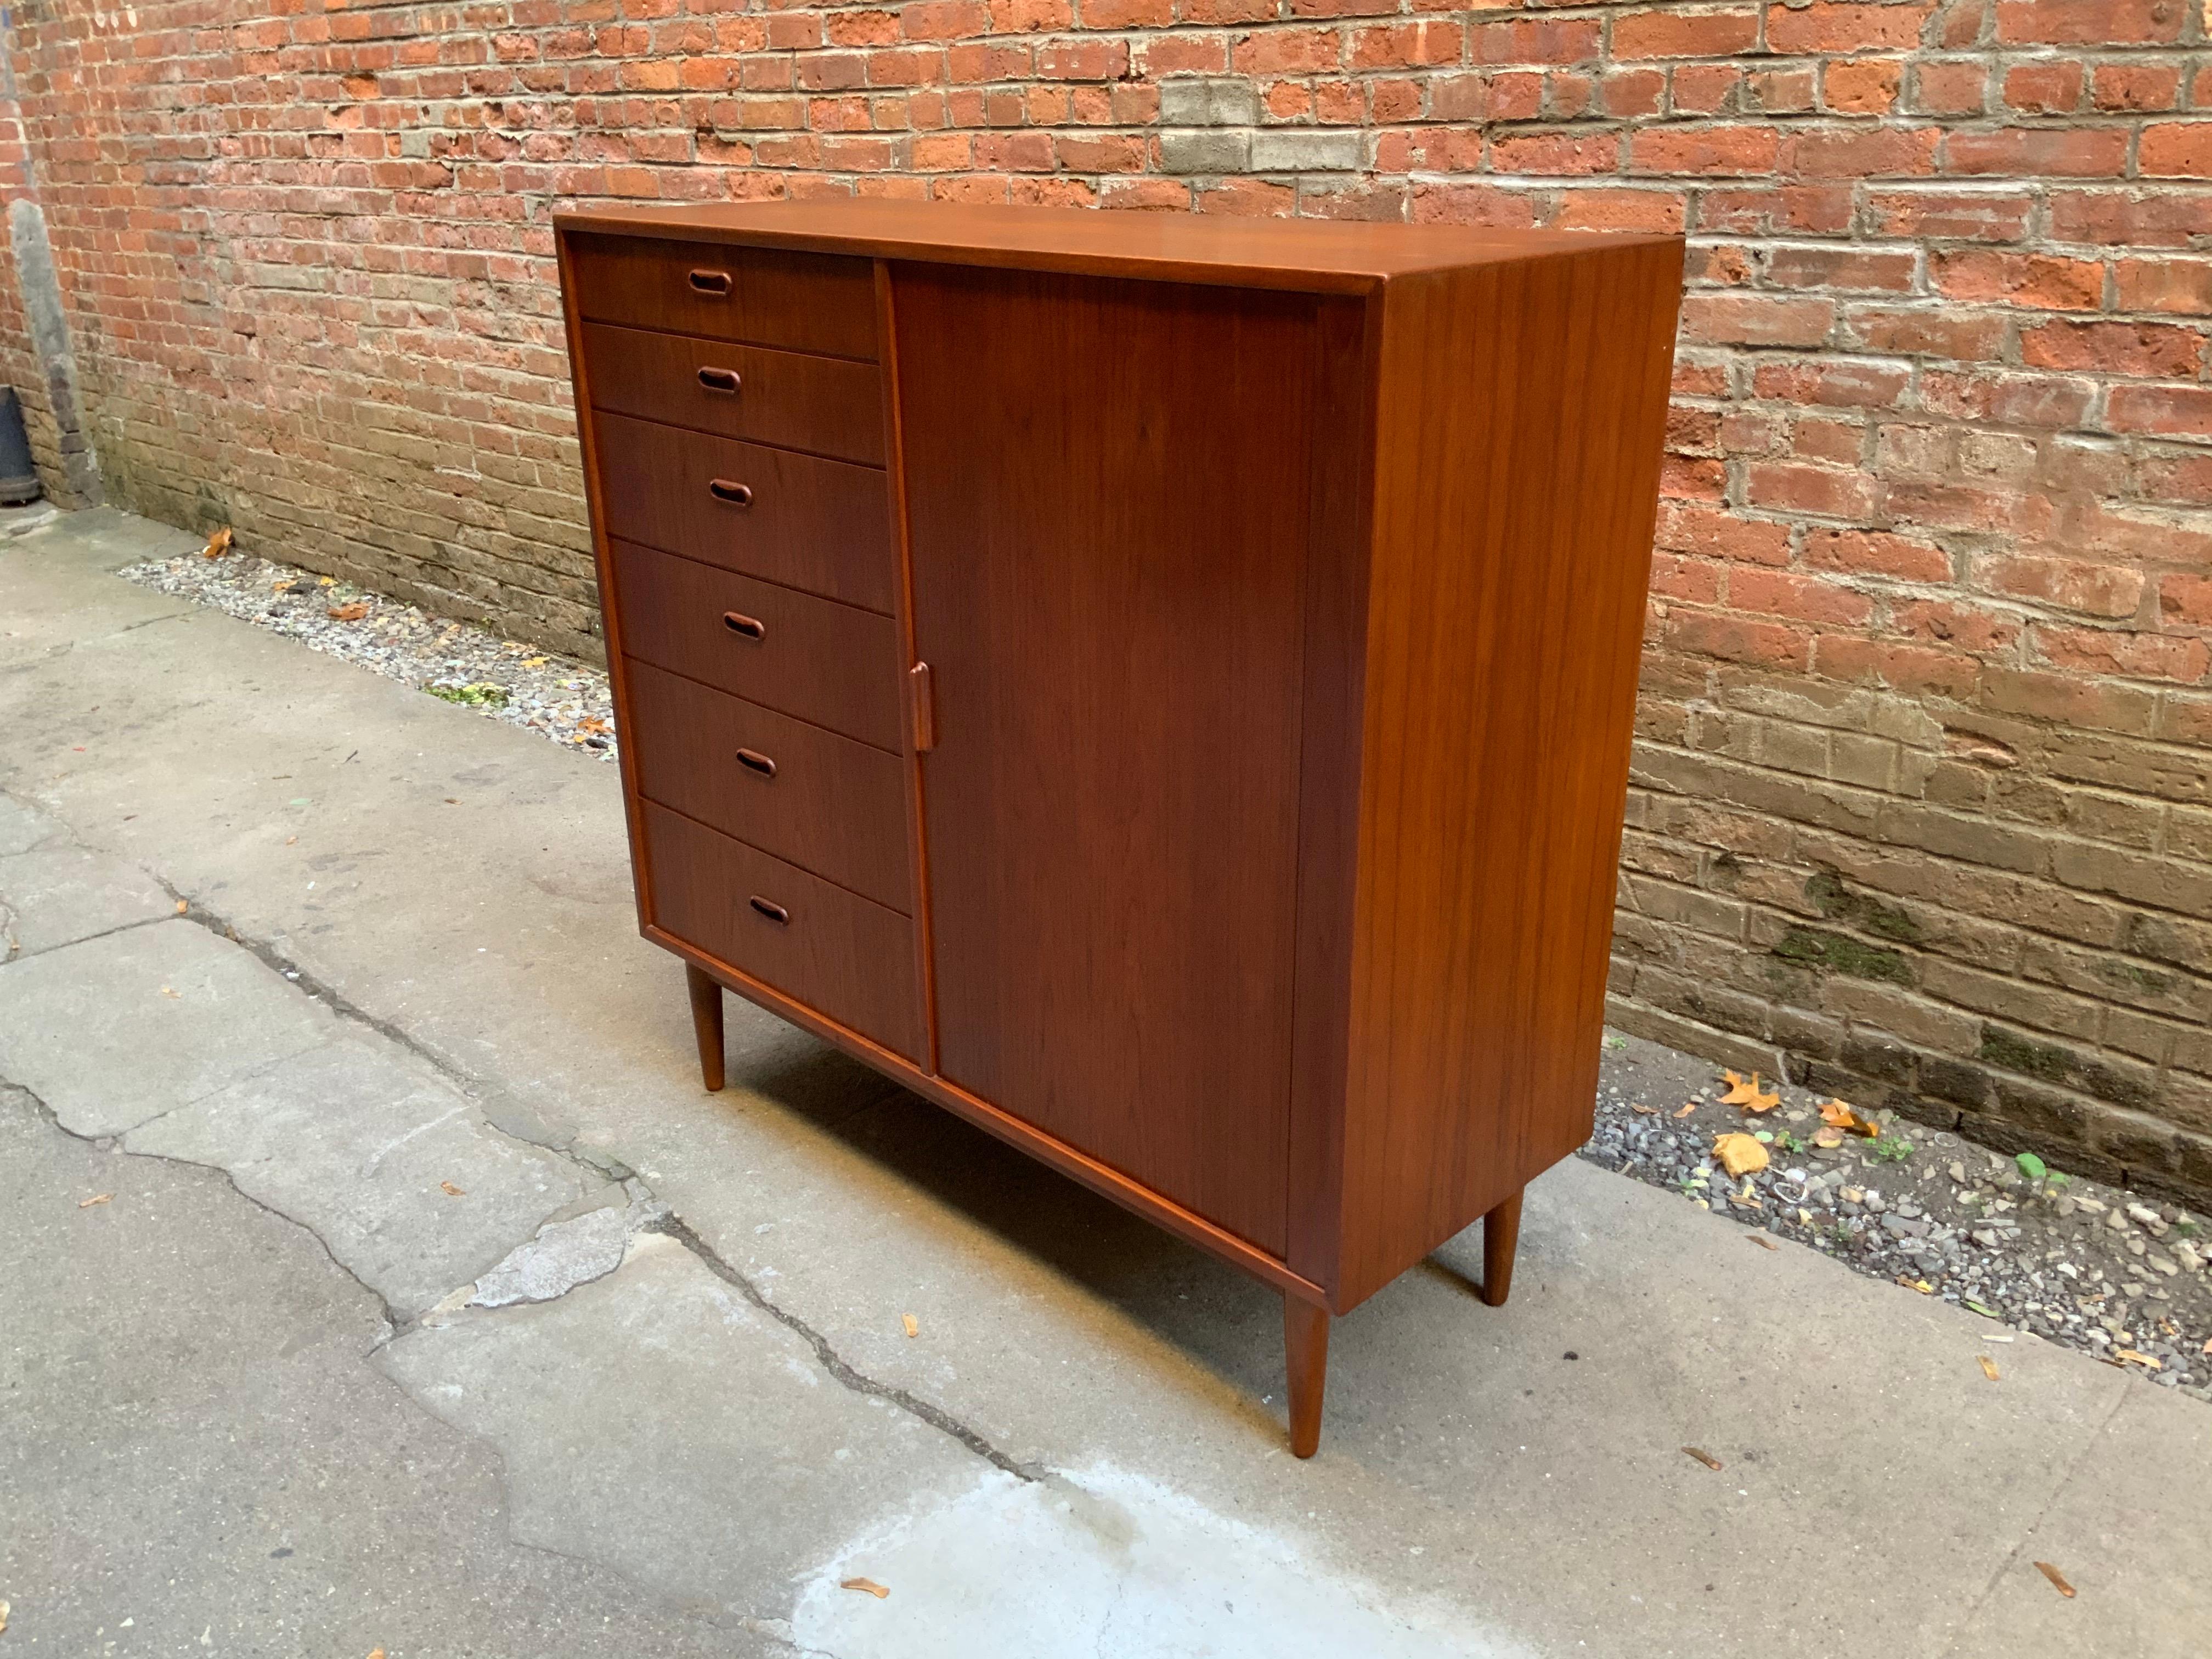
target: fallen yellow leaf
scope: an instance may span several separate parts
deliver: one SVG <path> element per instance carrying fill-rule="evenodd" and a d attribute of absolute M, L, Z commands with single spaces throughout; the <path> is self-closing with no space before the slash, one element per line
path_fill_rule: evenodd
<path fill-rule="evenodd" d="M 1825 1127 L 1815 1132 L 1813 1139 L 1814 1146 L 1825 1149 L 1833 1149 L 1843 1145 L 1845 1139 L 1844 1132 L 1838 1127 Z"/>
<path fill-rule="evenodd" d="M 81 1209 L 109 1203 L 114 1195 L 111 1193 L 102 1193 L 87 1198 L 80 1201 L 77 1206 Z"/>
<path fill-rule="evenodd" d="M 211 560 L 218 557 L 229 550 L 234 541 L 234 533 L 231 527 L 224 526 L 213 532 L 209 538 L 204 550 L 204 556 Z"/>
<path fill-rule="evenodd" d="M 1672 1115 L 1676 1119 L 1686 1117 L 1696 1110 L 1699 1103 L 1694 1100 L 1686 1103 Z"/>
<path fill-rule="evenodd" d="M 2116 1348 L 2114 1352 L 2114 1358 L 2121 1362 L 2138 1364 L 2153 1370 L 2160 1370 L 2163 1369 L 2162 1362 L 2156 1358 L 2130 1348 Z"/>
<path fill-rule="evenodd" d="M 2076 1595 L 2075 1590 L 2054 1565 L 2042 1561 L 2037 1561 L 2033 1564 L 2063 1596 L 2071 1600 Z"/>
<path fill-rule="evenodd" d="M 1755 1071 L 1747 1080 L 1733 1071 L 1727 1071 L 1722 1075 L 1732 1086 L 1722 1097 L 1722 1104 L 1741 1105 L 1752 1113 L 1765 1113 L 1779 1104 L 1779 1091 L 1763 1092 L 1760 1088 L 1760 1074 Z"/>
<path fill-rule="evenodd" d="M 1712 1470 L 1718 1471 L 1723 1468 L 1722 1462 L 1698 1448 L 1686 1445 L 1680 1449 L 1683 1452 Z"/>
<path fill-rule="evenodd" d="M 360 620 L 369 615 L 370 605 L 365 601 L 357 600 L 343 605 L 329 607 L 326 613 L 331 619 L 343 622 Z"/>
<path fill-rule="evenodd" d="M 1770 1157 L 1765 1146 L 1750 1134 L 1738 1132 L 1723 1134 L 1717 1138 L 1713 1151 L 1725 1170 L 1734 1177 L 1766 1169 Z"/>
<path fill-rule="evenodd" d="M 1753 1233 L 1748 1235 L 1751 1242 L 1770 1251 L 1778 1250 L 1779 1247 L 1773 1240 L 1760 1233 Z"/>
<path fill-rule="evenodd" d="M 441 1181 L 441 1189 L 449 1195 L 458 1196 L 465 1195 L 465 1190 L 449 1180 Z"/>
<path fill-rule="evenodd" d="M 1999 1369 L 1992 1359 L 1987 1356 L 1978 1356 L 1979 1364 L 1986 1376 L 1991 1382 L 1998 1381 L 2000 1377 Z"/>
<path fill-rule="evenodd" d="M 887 1598 L 890 1593 L 888 1588 L 866 1577 L 855 1577 L 841 1581 L 841 1589 L 860 1591 L 874 1595 L 879 1600 Z"/>
<path fill-rule="evenodd" d="M 175 902 L 175 910 L 177 914 L 185 914 L 189 908 L 189 901 L 180 899 Z"/>
<path fill-rule="evenodd" d="M 1878 1138 L 1881 1132 L 1880 1125 L 1858 1115 L 1847 1104 L 1838 1100 L 1832 1100 L 1821 1105 L 1819 1109 L 1825 1123 L 1835 1128 L 1866 1138 Z"/>
<path fill-rule="evenodd" d="M 918 1336 L 919 1328 L 917 1317 L 910 1314 L 902 1315 L 902 1323 L 905 1334 L 909 1339 Z"/>
<path fill-rule="evenodd" d="M 1634 1112 L 1644 1115 L 1658 1115 L 1658 1109 L 1638 1103 L 1632 1103 L 1631 1109 Z"/>

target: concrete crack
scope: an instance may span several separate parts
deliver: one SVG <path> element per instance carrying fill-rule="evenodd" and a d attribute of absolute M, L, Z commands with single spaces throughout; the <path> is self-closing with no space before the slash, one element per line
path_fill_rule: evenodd
<path fill-rule="evenodd" d="M 865 1376 L 838 1355 L 826 1338 L 805 1321 L 768 1298 L 750 1279 L 731 1266 L 681 1219 L 672 1214 L 644 1224 L 640 1231 L 665 1233 L 694 1254 L 711 1272 L 738 1291 L 753 1306 L 801 1337 L 812 1347 L 818 1363 L 836 1382 L 856 1393 L 884 1401 L 948 1435 L 992 1465 L 1028 1483 L 1044 1480 L 1042 1470 L 1018 1462 L 991 1444 L 984 1437 L 939 1407 L 905 1390 Z"/>

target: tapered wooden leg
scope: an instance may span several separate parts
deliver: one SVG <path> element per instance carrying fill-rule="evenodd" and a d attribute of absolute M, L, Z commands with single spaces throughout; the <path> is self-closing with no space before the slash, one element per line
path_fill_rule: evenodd
<path fill-rule="evenodd" d="M 1510 1287 L 1523 1194 L 1518 1191 L 1483 1216 L 1483 1272 L 1480 1297 L 1488 1306 L 1501 1306 L 1506 1302 Z"/>
<path fill-rule="evenodd" d="M 1291 1445 L 1295 1456 L 1303 1459 L 1311 1457 L 1318 1448 L 1322 1413 L 1331 1316 L 1326 1310 L 1285 1294 L 1284 1306 Z"/>
<path fill-rule="evenodd" d="M 705 1089 L 708 1091 L 720 1091 L 725 1086 L 723 990 L 719 982 L 696 967 L 686 963 L 686 975 L 694 1025 Z"/>

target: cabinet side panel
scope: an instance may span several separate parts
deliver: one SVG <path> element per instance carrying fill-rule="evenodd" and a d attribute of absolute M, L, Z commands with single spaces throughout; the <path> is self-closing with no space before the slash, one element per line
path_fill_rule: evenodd
<path fill-rule="evenodd" d="M 1385 290 L 1374 556 L 1369 611 L 1359 874 L 1348 1043 L 1343 1252 L 1336 1305 L 1352 1305 L 1580 1145 L 1591 1129 L 1607 961 L 1681 265 L 1679 243 L 1620 246 L 1395 282 Z"/>

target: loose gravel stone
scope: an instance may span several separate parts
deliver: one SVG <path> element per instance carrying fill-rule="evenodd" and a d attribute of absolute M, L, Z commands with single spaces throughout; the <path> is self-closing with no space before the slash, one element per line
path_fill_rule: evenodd
<path fill-rule="evenodd" d="M 232 552 L 211 560 L 195 553 L 126 568 L 118 574 L 155 590 L 201 603 L 483 714 L 520 726 L 598 757 L 612 760 L 617 752 L 607 674 L 597 667 L 500 637 L 475 623 L 433 616 L 413 605 L 289 565 Z"/>
<path fill-rule="evenodd" d="M 1677 1069 L 1668 1092 L 1613 1085 L 1600 1092 L 1595 1132 L 1582 1155 L 1771 1234 L 1797 1239 L 1869 1275 L 1888 1279 L 2207 1399 L 2212 1396 L 2212 1256 L 2203 1221 L 2184 1209 L 2064 1174 L 2032 1182 L 2011 1159 L 1954 1134 L 1874 1112 L 1882 1134 L 1826 1150 L 1811 1143 L 1822 1097 L 1786 1086 L 1778 1109 L 1757 1115 L 1717 1103 L 1717 1088 L 1684 1088 Z M 1717 1188 L 1709 1151 L 1718 1133 L 1751 1132 L 1770 1145 L 1769 1170 Z M 2158 1361 L 2155 1370 L 2125 1353 Z"/>

